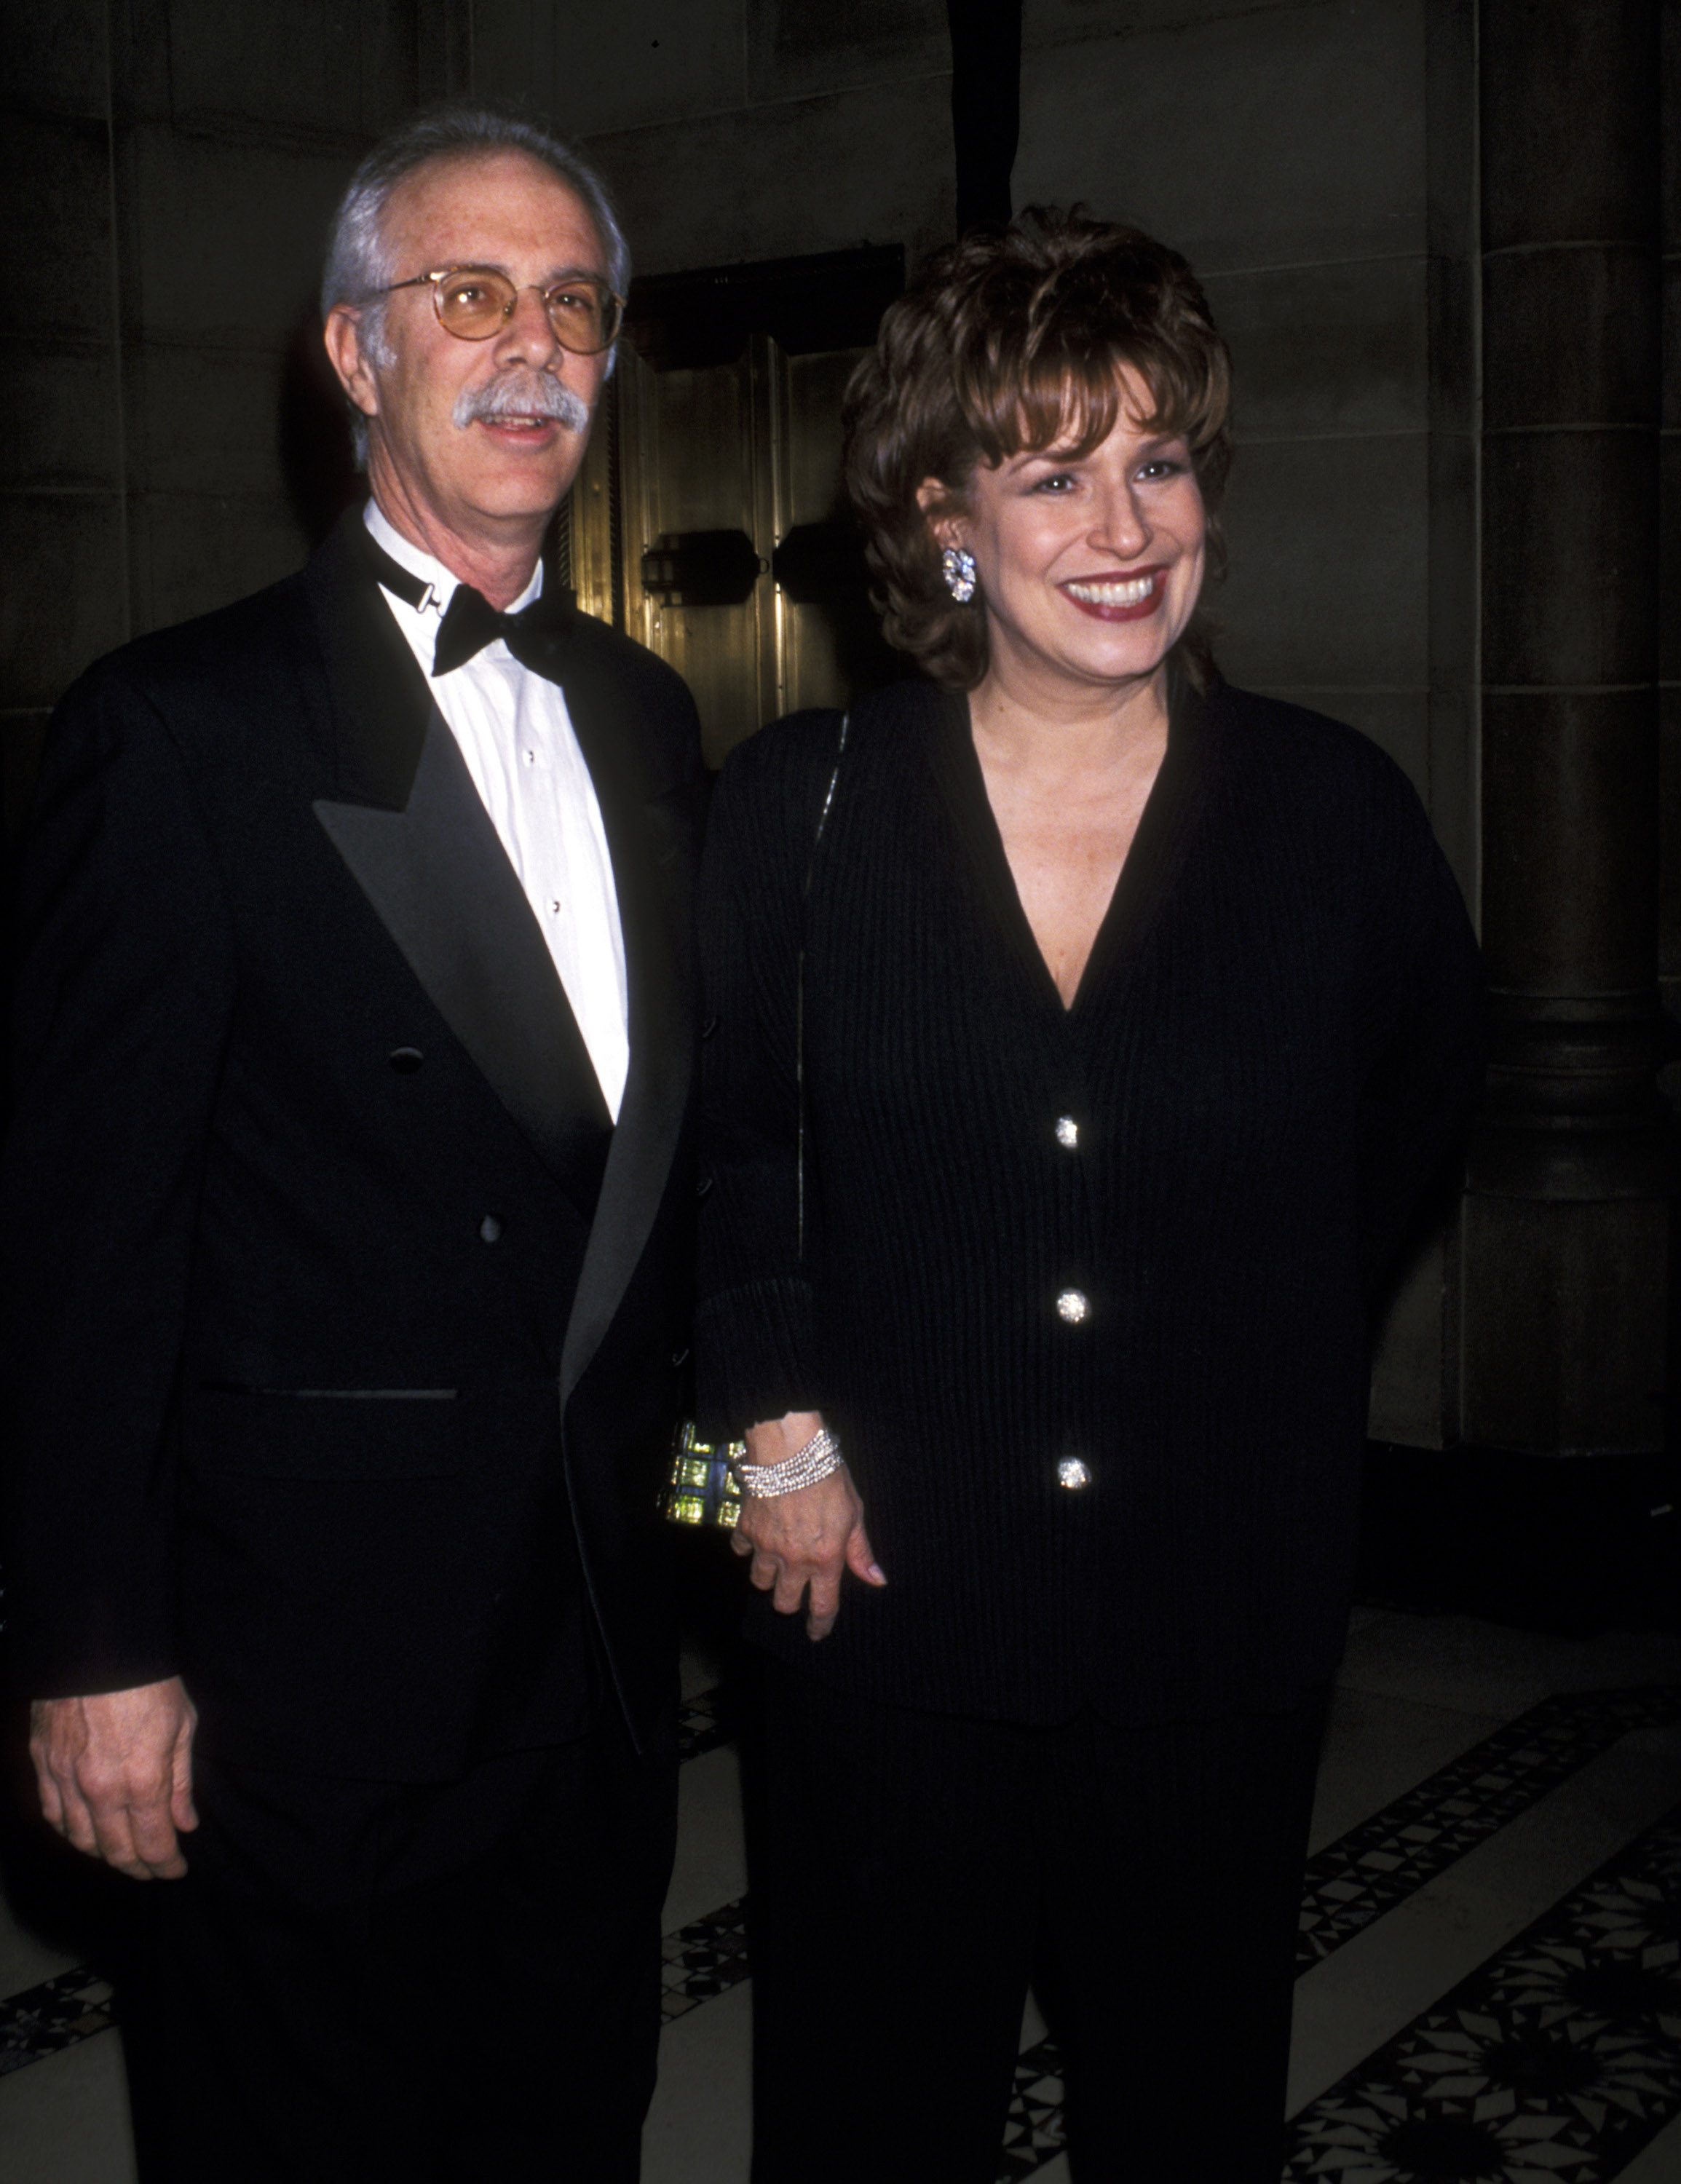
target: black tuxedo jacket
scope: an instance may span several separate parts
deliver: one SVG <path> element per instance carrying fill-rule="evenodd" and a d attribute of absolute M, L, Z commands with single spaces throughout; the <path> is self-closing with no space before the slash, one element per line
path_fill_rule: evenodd
<path fill-rule="evenodd" d="M 214 1750 L 246 1763 L 398 1780 L 443 1779 L 481 1753 L 572 1734 L 594 1693 L 648 1740 L 669 1698 L 671 1662 L 653 1497 L 687 1344 L 693 1207 L 691 888 L 702 777 L 693 706 L 679 677 L 639 647 L 585 616 L 546 642 L 599 797 L 620 899 L 631 995 L 629 1080 L 615 1129 L 536 922 L 441 716 L 377 589 L 353 512 L 302 574 L 220 614 L 139 641 L 92 669 L 55 720 L 25 875 L 14 1119 L 3 1187 L 14 1450 L 8 1468 L 8 1609 L 16 1677 L 31 1696 L 76 1694 L 183 1674 Z"/>

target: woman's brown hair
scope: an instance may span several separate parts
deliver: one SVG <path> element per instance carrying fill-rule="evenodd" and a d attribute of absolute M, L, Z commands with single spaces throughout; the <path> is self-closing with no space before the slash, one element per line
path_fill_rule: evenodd
<path fill-rule="evenodd" d="M 845 396 L 847 488 L 865 526 L 874 600 L 888 639 L 948 688 L 972 688 L 986 673 L 988 644 L 981 600 L 959 605 L 943 581 L 939 549 L 916 494 L 925 479 L 938 478 L 960 508 L 977 467 L 1055 445 L 1076 458 L 1091 453 L 1111 431 L 1120 410 L 1119 368 L 1130 365 L 1149 388 L 1155 407 L 1148 428 L 1185 437 L 1208 518 L 1208 569 L 1216 579 L 1224 568 L 1218 514 L 1230 461 L 1230 355 L 1186 260 L 1138 230 L 1054 209 L 1027 208 L 1003 230 L 972 235 L 935 256 L 915 285 L 885 312 L 875 349 L 857 365 Z M 1199 609 L 1171 655 L 1202 688 L 1213 670 L 1208 631 Z"/>

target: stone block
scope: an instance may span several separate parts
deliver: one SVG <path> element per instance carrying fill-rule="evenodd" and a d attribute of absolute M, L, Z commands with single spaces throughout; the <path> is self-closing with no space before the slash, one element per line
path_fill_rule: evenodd
<path fill-rule="evenodd" d="M 13 89 L 7 103 L 24 103 L 38 114 L 77 115 L 104 122 L 107 107 L 106 36 L 106 0 L 53 0 L 53 4 L 8 9 L 6 30 L 6 64 Z"/>
<path fill-rule="evenodd" d="M 1222 665 L 1234 681 L 1263 689 L 1344 691 L 1370 687 L 1420 691 L 1428 683 L 1428 442 L 1422 433 L 1239 443 L 1226 513 L 1231 555 L 1230 580 L 1210 604 L 1225 633 L 1218 647 Z"/>
<path fill-rule="evenodd" d="M 1681 1000 L 1681 688 L 1673 686 L 1660 692 L 1659 800 L 1660 858 L 1659 974 L 1666 994 L 1673 1000 Z"/>
<path fill-rule="evenodd" d="M 1483 419 L 1488 430 L 1524 426 L 1621 423 L 1649 425 L 1656 420 L 1660 399 L 1658 292 L 1650 254 L 1627 244 L 1529 250 L 1487 258 L 1483 264 Z"/>
<path fill-rule="evenodd" d="M 1433 255 L 1471 263 L 1480 255 L 1480 230 L 1478 214 L 1478 140 L 1477 8 L 1468 0 L 1424 0 L 1429 248 Z"/>
<path fill-rule="evenodd" d="M 739 107 L 747 100 L 742 0 L 617 0 L 613 8 L 554 5 L 551 0 L 481 0 L 474 14 L 474 74 L 476 87 L 496 96 L 537 101 L 566 136 L 580 137 Z"/>
<path fill-rule="evenodd" d="M 1653 241 L 1659 207 L 1658 10 L 1645 0 L 1481 0 L 1480 31 L 1482 218 L 1485 249 L 1556 242 Z"/>
<path fill-rule="evenodd" d="M 10 338 L 0 345 L 0 489 L 91 488 L 112 491 L 117 488 L 118 374 L 112 352 L 103 347 L 54 346 Z"/>
<path fill-rule="evenodd" d="M 1480 921 L 1481 899 L 1478 711 L 1476 692 L 1468 687 L 1433 689 L 1429 697 L 1429 787 L 1427 800 L 1433 830 L 1465 898 L 1474 923 Z"/>
<path fill-rule="evenodd" d="M 1211 306 L 1233 350 L 1235 376 L 1234 411 L 1238 430 L 1247 443 L 1267 437 L 1328 432 L 1355 432 L 1422 429 L 1428 421 L 1429 375 L 1427 260 L 1415 256 L 1372 259 L 1342 265 L 1217 274 L 1207 284 Z"/>
<path fill-rule="evenodd" d="M 1483 677 L 1493 686 L 1620 684 L 1650 679 L 1656 637 L 1658 524 L 1657 470 L 1650 432 L 1612 430 L 1495 432 L 1485 437 L 1483 453 Z"/>
<path fill-rule="evenodd" d="M 1671 432 L 1659 439 L 1657 449 L 1660 474 L 1659 615 L 1660 618 L 1659 677 L 1667 683 L 1681 682 L 1681 432 Z"/>
<path fill-rule="evenodd" d="M 1667 254 L 1681 253 L 1681 126 L 1678 126 L 1678 105 L 1681 105 L 1681 6 L 1677 0 L 1663 0 L 1660 64 L 1665 110 L 1662 116 L 1660 201 L 1660 248 Z"/>
<path fill-rule="evenodd" d="M 1470 434 L 1478 430 L 1479 383 L 1477 324 L 1478 267 L 1472 259 L 1433 253 L 1427 263 L 1430 419 L 1434 432 Z"/>
<path fill-rule="evenodd" d="M 1469 691 L 1476 679 L 1478 653 L 1478 441 L 1472 434 L 1437 428 L 1431 434 L 1428 448 L 1429 543 L 1429 638 L 1430 677 L 1433 688 Z"/>
<path fill-rule="evenodd" d="M 41 763 L 49 715 L 45 709 L 8 715 L 0 724 L 0 831 L 8 855 L 14 850 L 21 837 L 31 805 Z"/>
<path fill-rule="evenodd" d="M 335 0 L 273 0 L 260 8 L 229 8 L 224 0 L 167 0 L 171 110 L 177 125 L 190 130 L 235 123 L 296 131 L 302 138 L 342 138 L 354 145 L 370 139 L 412 109 L 416 101 L 417 39 L 414 0 L 366 0 L 348 8 Z"/>
<path fill-rule="evenodd" d="M 131 504 L 136 628 L 144 630 L 172 625 L 243 598 L 298 569 L 307 556 L 308 543 L 285 499 L 274 496 L 152 492 Z"/>
<path fill-rule="evenodd" d="M 109 222 L 110 176 L 107 131 L 103 120 L 13 114 L 0 133 L 0 201 L 7 210 L 10 265 L 0 309 L 0 332 L 42 342 L 112 338 L 114 315 Z"/>
<path fill-rule="evenodd" d="M 1483 705 L 1483 933 L 1492 977 L 1504 989 L 1543 996 L 1627 996 L 1650 989 L 1656 909 L 1658 771 L 1652 691 L 1485 693 Z"/>
<path fill-rule="evenodd" d="M 1422 0 L 1357 0 L 1350 6 L 1248 11 L 1127 36 L 1038 47 L 1024 55 L 1021 141 L 1013 181 L 1016 203 L 1084 201 L 1103 216 L 1132 220 L 1183 251 L 1201 274 L 1422 251 L 1426 239 L 1424 47 Z"/>
<path fill-rule="evenodd" d="M 1467 1440 L 1489 1446 L 1556 1456 L 1641 1454 L 1663 1447 L 1669 1213 L 1662 1198 L 1540 1203 L 1472 1190 L 1465 1201 L 1463 1429 Z"/>
<path fill-rule="evenodd" d="M 115 494 L 13 493 L 0 496 L 0 563 L 8 572 L 0 593 L 0 710 L 52 706 L 83 668 L 125 639 L 126 629 L 120 503 Z"/>
<path fill-rule="evenodd" d="M 1238 0 L 1024 0 L 1022 25 L 1024 51 L 1107 37 L 1124 37 L 1150 31 L 1183 31 L 1254 11 Z M 1306 12 L 1313 0 L 1299 0 L 1300 12 Z"/>
<path fill-rule="evenodd" d="M 281 361 L 271 352 L 241 353 L 180 343 L 149 343 L 138 346 L 128 361 L 131 473 L 141 490 L 175 493 L 277 495 L 283 490 L 278 445 Z"/>
<path fill-rule="evenodd" d="M 122 238 L 125 318 L 128 326 L 144 336 L 242 349 L 283 343 L 317 291 L 327 223 L 354 162 L 350 151 L 314 151 L 270 142 L 218 141 L 145 124 L 130 133 Z"/>
<path fill-rule="evenodd" d="M 1667 259 L 1662 266 L 1662 354 L 1667 367 L 1663 375 L 1663 395 L 1662 423 L 1666 430 L 1681 431 L 1681 243 L 1677 244 L 1678 255 Z M 1681 127 L 1674 132 L 1681 138 Z"/>
<path fill-rule="evenodd" d="M 910 261 L 949 238 L 954 214 L 953 157 L 947 81 L 926 77 L 726 114 L 592 137 L 587 148 L 613 187 L 639 271 L 652 274 L 875 243 L 905 242 Z"/>
<path fill-rule="evenodd" d="M 820 7 L 807 0 L 745 0 L 749 98 L 755 103 L 811 95 L 868 83 L 902 82 L 919 75 L 943 74 L 949 81 L 951 57 L 946 13 L 941 0 L 829 0 Z"/>
<path fill-rule="evenodd" d="M 168 122 L 171 116 L 170 0 L 124 0 L 124 5 L 109 8 L 111 42 L 113 103 L 119 126 L 142 119 Z"/>

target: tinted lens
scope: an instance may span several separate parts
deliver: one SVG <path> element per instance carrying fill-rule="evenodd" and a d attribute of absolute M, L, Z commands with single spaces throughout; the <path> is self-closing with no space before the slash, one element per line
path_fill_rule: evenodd
<path fill-rule="evenodd" d="M 602 284 L 586 278 L 559 284 L 547 292 L 545 300 L 556 337 L 567 348 L 583 354 L 596 354 L 610 345 L 618 331 L 621 310 L 617 298 Z"/>
<path fill-rule="evenodd" d="M 516 294 L 509 281 L 491 270 L 469 270 L 454 273 L 434 285 L 438 316 L 446 330 L 465 338 L 485 338 L 496 332 L 505 318 Z"/>

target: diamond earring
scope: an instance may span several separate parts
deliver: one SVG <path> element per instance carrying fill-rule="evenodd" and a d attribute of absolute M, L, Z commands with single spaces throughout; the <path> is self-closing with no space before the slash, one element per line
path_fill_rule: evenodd
<path fill-rule="evenodd" d="M 954 600 L 960 604 L 967 604 L 974 597 L 977 588 L 977 572 L 975 559 L 967 549 L 948 546 L 941 554 L 942 575 Z"/>

